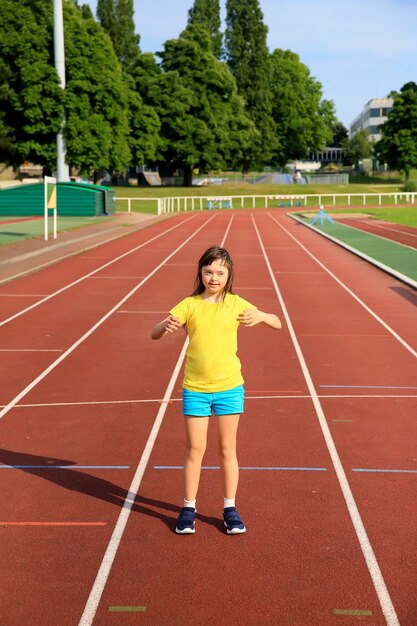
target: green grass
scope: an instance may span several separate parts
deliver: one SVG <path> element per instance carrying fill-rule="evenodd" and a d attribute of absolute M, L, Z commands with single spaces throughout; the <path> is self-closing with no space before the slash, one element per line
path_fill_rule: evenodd
<path fill-rule="evenodd" d="M 383 238 L 375 236 L 365 232 L 337 222 L 332 223 L 326 221 L 321 225 L 318 221 L 314 226 L 315 230 L 327 235 L 340 242 L 396 271 L 414 281 L 417 281 L 417 250 L 411 248 Z M 304 212 L 302 219 L 305 223 L 311 223 L 310 219 Z"/>
<path fill-rule="evenodd" d="M 193 196 L 200 197 L 240 195 L 284 195 L 295 194 L 299 195 L 320 194 L 375 193 L 393 193 L 402 191 L 402 184 L 394 183 L 388 184 L 377 182 L 370 184 L 328 185 L 319 185 L 309 184 L 296 186 L 292 185 L 265 184 L 229 183 L 218 185 L 199 187 L 113 187 L 117 197 L 132 197 L 155 198 Z"/>
<path fill-rule="evenodd" d="M 44 234 L 44 222 L 43 218 L 13 223 L 13 220 L 19 219 L 18 216 L 1 216 L 0 220 L 7 223 L 0 223 L 0 246 L 15 243 L 24 239 L 43 238 Z M 107 218 L 89 217 L 58 217 L 58 234 L 65 230 L 72 230 L 81 228 L 103 221 Z M 53 236 L 53 219 L 49 216 L 48 227 L 49 238 Z"/>

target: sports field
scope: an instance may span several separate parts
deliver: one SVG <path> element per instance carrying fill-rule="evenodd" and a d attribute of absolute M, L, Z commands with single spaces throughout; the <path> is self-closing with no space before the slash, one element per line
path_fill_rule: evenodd
<path fill-rule="evenodd" d="M 416 626 L 417 608 L 416 443 L 417 357 L 416 290 L 289 217 L 286 209 L 269 210 L 185 212 L 0 285 L 1 320 L 0 463 L 3 491 L 0 509 L 2 567 L 0 621 L 4 625 L 84 626 L 88 624 L 215 625 L 343 626 L 353 624 Z M 196 535 L 176 536 L 175 522 L 182 503 L 183 425 L 180 397 L 186 337 L 180 332 L 157 343 L 150 340 L 150 329 L 179 300 L 192 290 L 198 257 L 211 244 L 223 244 L 235 259 L 235 291 L 264 310 L 275 312 L 284 323 L 279 333 L 258 327 L 238 331 L 247 398 L 239 436 L 240 483 L 237 504 L 248 530 L 243 536 L 227 536 L 221 518 L 222 498 L 214 429 L 210 433 L 199 495 Z"/>

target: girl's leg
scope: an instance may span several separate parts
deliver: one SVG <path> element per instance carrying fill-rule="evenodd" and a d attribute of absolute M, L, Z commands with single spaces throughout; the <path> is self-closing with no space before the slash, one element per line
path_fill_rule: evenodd
<path fill-rule="evenodd" d="M 209 417 L 195 417 L 185 416 L 185 422 L 187 445 L 186 456 L 184 466 L 184 496 L 185 500 L 192 501 L 196 500 L 200 477 L 202 460 L 206 449 L 207 441 L 207 434 L 209 421 Z"/>
<path fill-rule="evenodd" d="M 219 453 L 220 459 L 221 473 L 223 492 L 224 498 L 231 499 L 235 499 L 239 477 L 239 469 L 236 450 L 237 431 L 239 422 L 240 414 L 233 414 L 231 415 L 224 415 L 216 416 Z"/>

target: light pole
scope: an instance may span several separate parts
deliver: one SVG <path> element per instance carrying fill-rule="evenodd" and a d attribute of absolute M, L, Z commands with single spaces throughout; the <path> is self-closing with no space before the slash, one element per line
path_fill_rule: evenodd
<path fill-rule="evenodd" d="M 53 0 L 54 48 L 55 67 L 59 76 L 62 89 L 65 89 L 66 82 L 65 75 L 65 60 L 64 37 L 62 0 Z M 63 182 L 69 181 L 69 168 L 66 162 L 66 145 L 64 136 L 65 116 L 64 112 L 61 129 L 57 135 L 56 141 L 57 149 L 57 180 Z"/>

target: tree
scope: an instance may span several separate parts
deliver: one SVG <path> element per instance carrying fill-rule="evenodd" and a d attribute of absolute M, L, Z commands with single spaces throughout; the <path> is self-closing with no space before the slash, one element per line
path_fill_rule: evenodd
<path fill-rule="evenodd" d="M 367 129 L 363 129 L 354 134 L 352 138 L 347 138 L 342 141 L 342 145 L 344 153 L 344 160 L 347 165 L 354 164 L 357 168 L 361 160 L 368 158 L 373 154 L 373 146 L 369 139 L 369 132 Z"/>
<path fill-rule="evenodd" d="M 332 129 L 333 137 L 331 141 L 331 147 L 341 147 L 344 140 L 348 138 L 348 131 L 341 121 L 338 120 L 333 126 Z"/>
<path fill-rule="evenodd" d="M 128 68 L 135 60 L 140 51 L 139 48 L 140 37 L 135 33 L 133 0 L 98 0 L 96 12 L 101 25 L 109 35 L 112 41 L 115 53 L 122 65 Z"/>
<path fill-rule="evenodd" d="M 331 141 L 333 134 L 333 127 L 336 121 L 333 102 L 322 100 L 322 85 L 312 77 L 307 66 L 301 63 L 298 55 L 288 50 L 275 49 L 271 56 L 271 90 L 273 98 L 272 114 L 276 125 L 279 142 L 274 154 L 274 159 L 279 165 L 284 165 L 290 160 L 307 158 L 311 154 L 323 149 Z"/>
<path fill-rule="evenodd" d="M 11 0 L 2 0 L 0 7 L 0 89 L 1 110 L 0 119 L 0 158 L 4 162 L 17 168 L 25 159 L 41 165 L 48 165 L 56 160 L 56 135 L 62 125 L 63 95 L 51 56 L 52 44 L 52 14 L 51 7 L 45 7 L 43 2 L 24 0 L 18 3 Z"/>
<path fill-rule="evenodd" d="M 4 61 L 0 58 L 0 162 L 8 161 L 13 151 L 13 147 L 15 143 L 15 138 L 14 129 L 9 124 L 7 118 L 7 109 L 11 107 L 9 104 L 12 97 L 12 92 L 10 82 L 11 74 L 9 68 L 5 65 Z"/>
<path fill-rule="evenodd" d="M 275 125 L 272 116 L 272 98 L 270 88 L 271 72 L 269 52 L 267 46 L 266 39 L 268 30 L 263 21 L 263 16 L 258 0 L 226 0 L 226 26 L 225 41 L 226 59 L 232 73 L 236 80 L 239 94 L 244 98 L 246 109 L 258 132 L 258 136 L 252 145 L 250 150 L 245 153 L 242 163 L 243 170 L 247 171 L 250 166 L 267 163 L 276 147 Z"/>
<path fill-rule="evenodd" d="M 128 111 L 128 92 L 122 77 L 122 70 L 114 52 L 110 38 L 92 18 L 85 19 L 79 7 L 68 2 L 64 6 L 64 17 L 66 56 L 66 72 L 67 76 L 65 95 L 66 121 L 65 134 L 67 142 L 67 162 L 83 173 L 88 173 L 104 169 L 110 171 L 124 171 L 130 162 Z"/>
<path fill-rule="evenodd" d="M 417 85 L 413 82 L 408 82 L 401 88 L 400 92 L 391 94 L 394 98 L 393 107 L 386 122 L 380 128 L 382 137 L 375 147 L 375 151 L 379 160 L 387 163 L 390 167 L 404 172 L 406 181 L 409 179 L 410 170 L 417 167 Z"/>
<path fill-rule="evenodd" d="M 188 24 L 199 24 L 207 28 L 208 32 L 210 33 L 212 45 L 212 52 L 219 60 L 222 55 L 222 35 L 220 30 L 221 24 L 219 0 L 194 0 L 194 6 L 189 10 L 188 17 Z"/>
<path fill-rule="evenodd" d="M 236 84 L 226 65 L 216 59 L 211 50 L 210 36 L 205 28 L 197 24 L 188 26 L 178 39 L 166 41 L 164 52 L 160 53 L 162 59 L 160 76 L 151 81 L 149 92 L 162 124 L 161 131 L 163 142 L 160 152 L 160 159 L 184 170 L 184 185 L 192 184 L 192 172 L 194 168 L 207 169 L 216 169 L 223 168 L 235 158 L 240 160 L 249 148 L 254 136 L 253 124 L 245 114 L 242 99 L 238 96 Z"/>

